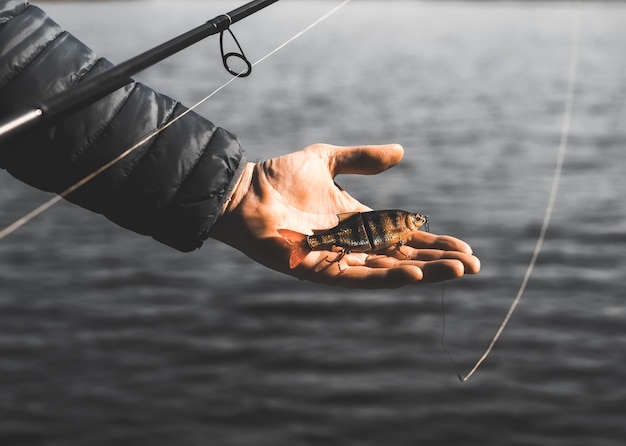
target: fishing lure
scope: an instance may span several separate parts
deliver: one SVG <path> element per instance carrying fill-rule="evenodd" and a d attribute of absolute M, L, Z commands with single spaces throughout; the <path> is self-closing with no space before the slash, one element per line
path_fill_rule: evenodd
<path fill-rule="evenodd" d="M 292 250 L 290 256 L 289 265 L 292 270 L 301 263 L 308 253 L 312 251 L 331 250 L 338 247 L 341 251 L 338 256 L 333 262 L 339 262 L 346 253 L 353 252 L 373 253 L 382 251 L 393 246 L 401 247 L 414 232 L 427 223 L 427 216 L 400 210 L 382 210 L 377 211 L 346 213 L 338 214 L 339 222 L 336 226 L 325 230 L 314 231 L 314 235 L 308 235 L 286 229 L 277 229 L 278 233 L 291 245 Z"/>

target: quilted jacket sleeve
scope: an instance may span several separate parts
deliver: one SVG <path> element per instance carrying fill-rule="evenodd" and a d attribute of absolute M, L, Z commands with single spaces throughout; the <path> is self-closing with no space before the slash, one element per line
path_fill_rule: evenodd
<path fill-rule="evenodd" d="M 120 225 L 182 251 L 190 251 L 201 246 L 245 164 L 240 145 L 235 136 L 191 111 L 158 135 L 69 196 L 68 200 L 105 216 Z M 0 166 L 22 181 L 43 190 L 58 193 L 118 156 L 151 131 L 165 124 L 186 110 L 181 104 L 139 83 L 134 82 L 51 127 L 43 128 L 12 140 L 0 147 Z M 39 103 L 44 99 L 112 66 L 109 61 L 98 57 L 75 37 L 63 30 L 40 9 L 23 0 L 0 0 L 0 117 Z"/>

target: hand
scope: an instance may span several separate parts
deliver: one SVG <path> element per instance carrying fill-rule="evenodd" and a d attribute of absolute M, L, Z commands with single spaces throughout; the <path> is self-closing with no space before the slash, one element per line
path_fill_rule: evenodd
<path fill-rule="evenodd" d="M 372 210 L 343 191 L 333 180 L 337 174 L 377 174 L 398 163 L 403 155 L 403 147 L 396 145 L 339 147 L 322 144 L 316 144 L 299 151 L 257 164 L 249 163 L 226 210 L 211 229 L 211 236 L 238 249 L 256 261 L 270 268 L 301 279 L 325 284 L 359 288 L 394 288 L 413 283 L 433 282 L 458 278 L 466 273 L 475 274 L 480 270 L 480 262 L 473 254 L 468 244 L 454 237 L 437 235 L 417 230 L 399 252 L 394 248 L 382 254 L 348 253 L 339 262 L 334 262 L 338 253 L 329 251 L 311 251 L 295 269 L 289 269 L 290 245 L 278 234 L 277 229 L 284 229 L 311 234 L 313 229 L 326 229 L 338 225 L 338 213 Z"/>

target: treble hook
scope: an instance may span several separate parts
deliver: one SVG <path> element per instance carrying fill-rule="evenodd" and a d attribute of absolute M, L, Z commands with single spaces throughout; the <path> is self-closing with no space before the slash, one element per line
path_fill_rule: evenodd
<path fill-rule="evenodd" d="M 230 28 L 230 23 L 232 23 L 232 19 L 226 14 L 225 14 L 229 21 L 229 26 L 220 32 L 220 52 L 224 68 L 232 75 L 238 77 L 246 77 L 250 75 L 252 70 L 252 65 L 245 55 L 245 54 L 242 48 L 234 34 Z M 224 31 L 228 31 L 240 52 L 230 52 L 225 54 L 224 49 Z M 246 66 L 246 69 L 242 71 L 236 71 L 232 69 L 229 63 L 229 58 L 233 57 L 244 62 Z"/>

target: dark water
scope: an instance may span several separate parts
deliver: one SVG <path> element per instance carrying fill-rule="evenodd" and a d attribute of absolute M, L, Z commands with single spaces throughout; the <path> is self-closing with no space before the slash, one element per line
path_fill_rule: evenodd
<path fill-rule="evenodd" d="M 302 283 L 260 267 L 233 250 L 211 241 L 197 253 L 181 254 L 123 230 L 102 219 L 63 202 L 0 243 L 0 441 L 8 445 L 441 445 L 622 445 L 626 436 L 626 331 L 625 327 L 626 149 L 626 5 L 594 2 L 581 5 L 580 62 L 569 147 L 553 222 L 526 295 L 491 357 L 469 383 L 460 384 L 442 349 L 441 286 L 424 286 L 391 291 L 349 291 Z M 445 285 L 447 345 L 462 371 L 468 370 L 490 341 L 514 297 L 534 247 L 548 197 L 560 134 L 571 43 L 572 11 L 568 3 L 355 2 L 259 66 L 251 78 L 235 82 L 200 108 L 202 113 L 239 134 L 251 158 L 264 159 L 320 141 L 338 144 L 401 142 L 406 148 L 405 162 L 377 178 L 339 178 L 341 184 L 371 206 L 411 208 L 431 215 L 431 231 L 455 234 L 469 241 L 484 264 L 480 275 Z M 116 63 L 239 5 L 235 2 L 143 2 L 44 3 L 47 11 L 60 23 Z M 218 61 L 217 39 L 199 44 L 140 76 L 142 80 L 191 105 L 228 78 Z M 250 59 L 256 60 L 329 9 L 335 2 L 283 1 L 235 26 L 235 30 Z M 6 225 L 48 198 L 0 174 L 0 220 Z"/>

